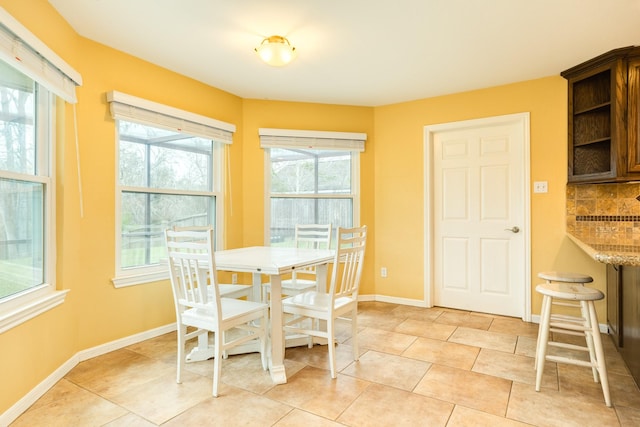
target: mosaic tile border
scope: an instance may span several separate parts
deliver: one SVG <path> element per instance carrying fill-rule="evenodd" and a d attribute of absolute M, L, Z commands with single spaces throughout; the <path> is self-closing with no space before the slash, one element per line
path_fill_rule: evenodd
<path fill-rule="evenodd" d="M 576 221 L 588 221 L 601 222 L 605 221 L 610 222 L 640 222 L 640 215 L 576 215 Z"/>

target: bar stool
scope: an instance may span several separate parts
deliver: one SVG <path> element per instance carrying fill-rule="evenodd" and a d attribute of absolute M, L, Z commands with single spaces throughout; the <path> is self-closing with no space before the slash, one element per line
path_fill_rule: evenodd
<path fill-rule="evenodd" d="M 542 294 L 543 298 L 535 360 L 536 378 L 535 390 L 539 392 L 544 369 L 545 361 L 549 360 L 558 363 L 563 363 L 592 368 L 594 380 L 601 383 L 606 405 L 611 407 L 611 401 L 603 348 L 594 302 L 604 298 L 604 294 L 599 290 L 583 286 L 582 282 L 574 283 L 550 282 L 536 285 L 536 291 Z M 578 302 L 582 311 L 580 321 L 551 316 L 551 308 L 555 298 L 561 301 Z M 548 346 L 553 346 L 568 349 L 589 352 L 589 361 L 563 356 L 547 355 Z M 585 337 L 587 346 L 582 346 L 549 340 L 549 332 Z"/>
<path fill-rule="evenodd" d="M 593 282 L 593 278 L 590 276 L 578 273 L 569 272 L 548 271 L 537 274 L 539 278 L 546 280 L 547 283 L 557 282 L 566 283 L 575 283 L 584 285 Z M 560 314 L 555 314 L 551 313 L 551 318 L 557 320 L 563 320 L 581 323 L 585 317 L 583 312 L 580 317 Z M 557 301 L 553 301 L 553 306 L 561 306 L 575 308 L 581 310 L 581 304 L 576 302 Z"/>
<path fill-rule="evenodd" d="M 590 276 L 578 273 L 553 271 L 539 272 L 538 277 L 545 280 L 548 283 L 556 282 L 584 284 L 593 282 L 593 278 Z M 580 310 L 580 316 L 575 316 L 560 314 L 554 314 L 552 309 L 550 317 L 553 320 L 558 320 L 582 324 L 586 317 L 579 302 L 556 301 L 552 301 L 552 306 L 562 306 Z M 594 380 L 597 380 L 597 371 L 593 368 Z M 589 340 L 588 347 L 592 349 L 592 340 Z M 540 336 L 539 334 L 536 349 L 539 345 L 540 341 Z M 537 356 L 533 365 L 537 367 Z"/>
<path fill-rule="evenodd" d="M 538 277 L 544 280 L 548 283 L 556 282 L 567 283 L 576 283 L 584 285 L 593 282 L 593 278 L 591 276 L 583 274 L 571 272 L 547 271 L 538 273 Z M 580 308 L 580 303 L 565 302 L 561 302 L 557 301 L 559 302 L 554 302 L 554 305 Z"/>

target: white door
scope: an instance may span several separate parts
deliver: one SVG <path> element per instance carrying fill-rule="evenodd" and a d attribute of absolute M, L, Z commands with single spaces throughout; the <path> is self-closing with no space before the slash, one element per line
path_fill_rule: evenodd
<path fill-rule="evenodd" d="M 431 195 L 430 251 L 432 255 L 431 287 L 432 305 L 525 318 L 526 297 L 528 292 L 528 155 L 528 115 L 521 114 L 428 127 L 427 149 L 431 151 Z"/>

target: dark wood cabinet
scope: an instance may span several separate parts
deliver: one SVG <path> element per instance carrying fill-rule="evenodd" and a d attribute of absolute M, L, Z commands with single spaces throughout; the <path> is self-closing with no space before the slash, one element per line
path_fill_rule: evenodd
<path fill-rule="evenodd" d="M 621 302 L 620 295 L 620 282 L 621 270 L 620 266 L 607 264 L 607 322 L 609 333 L 612 337 L 616 346 L 618 347 L 622 346 L 621 325 L 620 317 L 621 311 L 619 307 Z"/>
<path fill-rule="evenodd" d="M 627 91 L 628 95 L 627 100 L 627 105 L 628 109 L 627 116 L 627 129 L 628 151 L 629 156 L 628 167 L 629 172 L 640 173 L 640 80 L 640 54 L 631 58 L 628 63 L 627 70 Z"/>
<path fill-rule="evenodd" d="M 637 384 L 640 385 L 640 267 L 634 266 L 614 266 L 607 265 L 607 296 L 608 322 L 611 329 L 611 320 L 617 318 L 618 324 L 616 328 L 619 338 L 616 344 L 621 355 Z M 614 313 L 608 313 L 612 306 Z M 615 334 L 612 329 L 613 336 L 615 342 Z M 619 282 L 616 287 L 615 281 Z"/>
<path fill-rule="evenodd" d="M 640 47 L 627 47 L 611 51 L 562 72 L 561 75 L 568 80 L 568 178 L 569 182 L 614 182 L 640 178 L 640 147 L 638 147 L 638 122 L 631 120 L 633 114 L 638 118 L 638 105 L 640 70 Z"/>
<path fill-rule="evenodd" d="M 640 267 L 634 267 L 622 266 L 621 285 L 621 302 L 622 344 L 619 350 L 637 384 L 640 384 Z"/>

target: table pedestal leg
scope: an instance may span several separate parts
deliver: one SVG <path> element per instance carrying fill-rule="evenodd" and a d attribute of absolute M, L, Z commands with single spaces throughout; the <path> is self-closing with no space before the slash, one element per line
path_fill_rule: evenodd
<path fill-rule="evenodd" d="M 275 384 L 283 384 L 287 382 L 286 373 L 284 365 L 284 335 L 282 325 L 282 305 L 280 296 L 282 289 L 280 275 L 272 275 L 270 278 L 271 294 L 270 319 L 270 353 L 271 351 L 269 366 L 271 377 Z M 260 280 L 260 274 L 254 274 L 254 285 L 256 280 Z"/>

